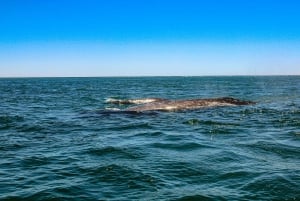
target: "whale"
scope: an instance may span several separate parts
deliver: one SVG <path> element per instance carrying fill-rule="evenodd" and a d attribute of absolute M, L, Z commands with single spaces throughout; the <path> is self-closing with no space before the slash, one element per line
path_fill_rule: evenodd
<path fill-rule="evenodd" d="M 105 102 L 115 104 L 134 104 L 134 106 L 130 106 L 124 109 L 120 109 L 120 111 L 129 112 L 136 112 L 159 111 L 167 112 L 174 111 L 178 111 L 195 110 L 203 108 L 216 107 L 233 106 L 252 105 L 257 103 L 250 101 L 242 100 L 230 97 L 223 97 L 219 98 L 195 99 L 172 100 L 168 99 L 156 98 L 129 99 L 110 99 Z"/>
<path fill-rule="evenodd" d="M 104 101 L 107 103 L 123 105 L 130 104 L 142 104 L 154 102 L 166 100 L 167 99 L 157 98 L 148 98 L 132 99 L 122 99 L 112 98 L 108 98 Z"/>

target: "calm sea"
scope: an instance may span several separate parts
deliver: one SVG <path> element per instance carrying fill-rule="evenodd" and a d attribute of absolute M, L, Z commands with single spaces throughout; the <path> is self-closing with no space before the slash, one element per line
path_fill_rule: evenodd
<path fill-rule="evenodd" d="M 141 77 L 119 78 L 32 78 L 0 79 L 0 200 L 300 200 L 300 76 L 269 76 L 267 77 Z M 135 98 L 154 97 L 175 99 L 194 98 L 213 98 L 227 96 L 241 99 L 255 101 L 257 105 L 213 108 L 182 112 L 158 112 L 143 114 L 105 113 L 103 109 L 111 107 L 126 107 L 105 104 L 105 98 Z"/>

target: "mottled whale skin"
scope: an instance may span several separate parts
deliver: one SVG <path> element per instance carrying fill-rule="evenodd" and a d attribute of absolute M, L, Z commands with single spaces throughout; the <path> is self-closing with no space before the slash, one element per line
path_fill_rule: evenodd
<path fill-rule="evenodd" d="M 108 101 L 106 102 L 117 104 L 139 104 L 136 106 L 129 107 L 121 111 L 135 112 L 156 111 L 175 111 L 192 110 L 210 107 L 232 106 L 247 105 L 255 104 L 255 102 L 241 100 L 230 97 L 221 97 L 223 98 L 200 99 L 194 99 L 176 100 L 172 100 L 156 98 L 135 99 L 121 100 L 116 99 L 112 101 Z"/>

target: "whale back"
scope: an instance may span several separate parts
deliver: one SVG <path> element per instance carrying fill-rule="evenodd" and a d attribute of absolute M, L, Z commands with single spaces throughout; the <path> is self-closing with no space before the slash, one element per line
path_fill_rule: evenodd
<path fill-rule="evenodd" d="M 245 101 L 228 97 L 222 97 L 224 98 L 204 99 L 198 99 L 176 100 L 168 100 L 164 99 L 155 101 L 148 103 L 127 108 L 125 111 L 134 111 L 138 112 L 149 111 L 174 111 L 187 110 L 198 109 L 207 107 L 211 107 L 232 106 L 245 105 L 256 104 L 253 102 L 249 101 Z"/>
<path fill-rule="evenodd" d="M 256 103 L 252 101 L 248 101 L 237 99 L 230 97 L 224 97 L 216 99 L 217 100 L 219 100 L 220 102 L 229 103 L 235 105 L 252 105 Z"/>

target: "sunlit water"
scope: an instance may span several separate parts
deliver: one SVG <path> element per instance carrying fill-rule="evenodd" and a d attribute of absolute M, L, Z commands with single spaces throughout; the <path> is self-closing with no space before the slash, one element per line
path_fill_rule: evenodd
<path fill-rule="evenodd" d="M 0 200 L 300 200 L 300 76 L 290 77 L 155 77 L 133 78 L 58 78 L 24 79 L 0 79 Z M 175 99 L 194 98 L 213 98 L 227 96 L 241 99 L 255 101 L 257 105 L 211 108 L 182 112 L 154 112 L 142 114 L 104 113 L 103 109 L 114 107 L 122 108 L 126 106 L 105 104 L 105 99 L 113 97 L 120 98 L 133 98 L 154 97 Z"/>

